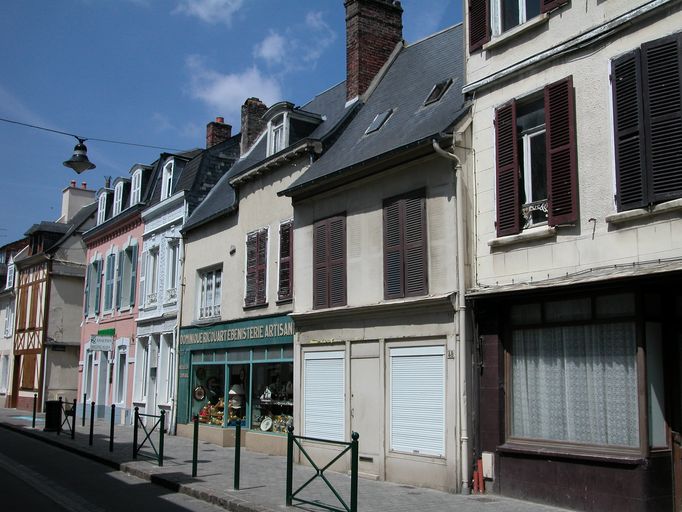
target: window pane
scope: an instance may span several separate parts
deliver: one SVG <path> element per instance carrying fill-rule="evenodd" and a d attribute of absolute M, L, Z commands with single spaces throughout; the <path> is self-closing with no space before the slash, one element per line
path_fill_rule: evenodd
<path fill-rule="evenodd" d="M 632 316 L 635 312 L 635 295 L 631 293 L 625 293 L 615 295 L 601 296 L 596 298 L 596 314 L 598 318 L 611 318 L 621 316 Z"/>
<path fill-rule="evenodd" d="M 512 306 L 510 313 L 511 322 L 515 325 L 524 325 L 540 323 L 542 319 L 541 308 L 541 303 L 535 303 L 533 304 L 521 304 Z"/>
<path fill-rule="evenodd" d="M 635 324 L 630 322 L 599 325 L 587 325 L 514 330 L 512 337 L 512 400 L 511 433 L 516 437 L 592 444 L 637 447 L 639 442 Z"/>
<path fill-rule="evenodd" d="M 648 322 L 646 325 L 646 347 L 649 413 L 649 442 L 651 447 L 666 447 L 668 443 L 667 440 L 666 423 L 664 414 L 665 406 L 665 400 L 663 374 L 663 361 L 661 324 Z"/>
<path fill-rule="evenodd" d="M 525 0 L 526 4 L 526 16 L 525 20 L 529 20 L 536 16 L 537 16 L 541 13 L 541 9 L 540 0 Z"/>
<path fill-rule="evenodd" d="M 254 364 L 252 372 L 252 399 L 251 428 L 257 430 L 279 432 L 285 432 L 287 426 L 293 422 L 293 363 L 269 363 L 267 364 Z"/>
<path fill-rule="evenodd" d="M 531 166 L 531 187 L 532 193 L 530 198 L 528 198 L 531 202 L 540 200 L 547 199 L 547 177 L 546 160 L 545 131 L 530 136 Z"/>
<path fill-rule="evenodd" d="M 192 416 L 199 414 L 199 422 L 212 425 L 222 426 L 225 406 L 225 366 L 221 365 L 197 365 L 193 367 L 193 379 L 191 405 L 191 412 Z"/>
<path fill-rule="evenodd" d="M 549 322 L 563 321 L 584 320 L 591 318 L 591 300 L 587 298 L 576 299 L 560 301 L 549 302 L 545 304 L 545 310 L 546 320 Z"/>
<path fill-rule="evenodd" d="M 518 25 L 519 23 L 519 0 L 502 0 L 502 28 L 504 32 Z"/>

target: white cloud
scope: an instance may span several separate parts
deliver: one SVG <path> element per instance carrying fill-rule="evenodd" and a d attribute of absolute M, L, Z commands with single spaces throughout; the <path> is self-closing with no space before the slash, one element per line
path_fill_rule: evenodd
<path fill-rule="evenodd" d="M 241 72 L 224 74 L 207 67 L 201 56 L 193 55 L 186 59 L 186 64 L 191 80 L 189 93 L 193 97 L 203 102 L 208 106 L 217 110 L 219 114 L 224 115 L 229 119 L 238 120 L 240 115 L 240 107 L 248 97 L 258 97 L 268 106 L 282 99 L 282 95 L 280 83 L 272 77 L 264 75 L 255 65 Z"/>
<path fill-rule="evenodd" d="M 336 34 L 327 23 L 323 20 L 321 12 L 308 12 L 306 16 L 305 23 L 306 27 L 311 30 L 314 40 L 309 42 L 306 47 L 306 51 L 303 58 L 306 62 L 312 62 L 317 61 L 328 47 L 333 44 L 336 39 Z"/>
<path fill-rule="evenodd" d="M 287 41 L 283 36 L 276 32 L 271 30 L 269 35 L 254 48 L 254 56 L 265 60 L 269 65 L 280 64 L 283 62 L 287 55 Z"/>
<path fill-rule="evenodd" d="M 181 0 L 173 12 L 176 13 L 182 13 L 196 17 L 205 22 L 212 24 L 223 23 L 230 27 L 234 14 L 243 6 L 244 0 Z"/>

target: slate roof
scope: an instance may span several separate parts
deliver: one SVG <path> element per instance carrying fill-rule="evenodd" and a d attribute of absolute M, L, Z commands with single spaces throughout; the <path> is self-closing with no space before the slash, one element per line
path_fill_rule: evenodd
<path fill-rule="evenodd" d="M 70 225 L 63 223 L 48 221 L 41 221 L 40 223 L 34 224 L 23 234 L 29 236 L 34 233 L 39 232 L 62 233 L 66 233 L 69 229 Z"/>
<path fill-rule="evenodd" d="M 238 160 L 226 174 L 222 177 L 190 216 L 183 227 L 183 231 L 188 231 L 234 210 L 237 206 L 237 195 L 230 183 L 232 179 L 245 173 L 254 167 L 268 160 L 266 154 L 267 138 L 264 131 L 249 151 Z M 344 81 L 323 92 L 299 109 L 321 115 L 323 120 L 308 136 L 298 141 L 290 141 L 289 148 L 302 140 L 324 140 L 353 108 L 346 106 L 346 90 Z"/>
<path fill-rule="evenodd" d="M 463 25 L 461 23 L 401 49 L 377 86 L 352 120 L 339 136 L 338 140 L 313 163 L 304 174 L 283 193 L 288 195 L 334 175 L 339 175 L 348 169 L 418 142 L 429 143 L 431 138 L 443 132 L 464 116 L 468 110 L 461 92 L 464 81 Z M 452 79 L 452 83 L 440 100 L 424 107 L 424 102 L 435 85 L 448 79 Z M 389 109 L 393 109 L 393 113 L 379 130 L 365 135 L 365 132 L 376 116 Z"/>

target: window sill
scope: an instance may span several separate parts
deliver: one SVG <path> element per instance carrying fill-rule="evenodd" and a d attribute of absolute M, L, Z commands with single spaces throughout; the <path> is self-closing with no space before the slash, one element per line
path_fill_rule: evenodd
<path fill-rule="evenodd" d="M 510 40 L 515 38 L 519 35 L 547 22 L 550 16 L 549 13 L 543 13 L 522 24 L 499 35 L 491 37 L 491 40 L 487 43 L 483 45 L 482 50 L 487 51 L 496 48 L 505 44 Z"/>
<path fill-rule="evenodd" d="M 278 305 L 291 304 L 293 301 L 293 297 L 288 297 L 290 298 L 280 299 L 276 301 L 276 305 Z"/>
<path fill-rule="evenodd" d="M 257 304 L 251 305 L 247 305 L 243 306 L 243 310 L 249 310 L 256 309 L 265 308 L 268 306 L 268 302 L 266 302 L 264 303 Z"/>
<path fill-rule="evenodd" d="M 551 238 L 556 236 L 556 227 L 550 226 L 539 226 L 539 227 L 527 229 L 517 234 L 496 238 L 488 241 L 488 245 L 492 248 L 503 247 L 542 239 Z"/>
<path fill-rule="evenodd" d="M 208 317 L 197 319 L 192 322 L 193 325 L 198 326 L 205 326 L 212 325 L 216 323 L 221 321 L 221 317 L 219 316 L 216 316 L 212 317 Z"/>
<path fill-rule="evenodd" d="M 620 212 L 609 215 L 605 219 L 608 224 L 620 224 L 632 221 L 636 221 L 646 219 L 659 214 L 682 211 L 682 198 L 657 204 L 650 209 L 644 208 L 637 209 Z"/>
<path fill-rule="evenodd" d="M 629 465 L 643 465 L 647 460 L 638 453 L 634 453 L 628 454 L 621 451 L 617 452 L 606 449 L 598 452 L 593 450 L 570 446 L 539 446 L 535 444 L 529 444 L 514 442 L 509 442 L 497 447 L 497 452 L 504 453 L 537 456 L 577 460 L 587 460 L 596 462 Z"/>

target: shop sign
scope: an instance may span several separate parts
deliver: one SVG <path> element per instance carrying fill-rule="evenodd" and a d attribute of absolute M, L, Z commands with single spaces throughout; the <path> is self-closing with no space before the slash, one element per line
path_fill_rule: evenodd
<path fill-rule="evenodd" d="M 255 323 L 257 322 L 237 322 L 230 324 L 230 327 L 222 326 L 216 326 L 201 330 L 187 330 L 180 333 L 180 344 L 203 344 L 236 341 L 254 341 L 275 338 L 292 337 L 294 333 L 294 325 L 292 321 L 287 318 L 283 319 L 281 317 L 274 321 Z"/>
<path fill-rule="evenodd" d="M 95 351 L 112 351 L 112 345 L 114 340 L 113 336 L 92 335 L 90 339 L 90 350 Z"/>

